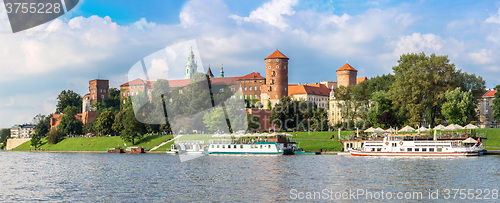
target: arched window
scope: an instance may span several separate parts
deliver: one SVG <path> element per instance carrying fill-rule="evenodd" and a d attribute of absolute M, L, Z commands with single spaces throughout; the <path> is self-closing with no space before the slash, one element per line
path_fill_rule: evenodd
<path fill-rule="evenodd" d="M 279 65 L 278 66 L 277 64 L 276 69 L 279 69 Z"/>
<path fill-rule="evenodd" d="M 247 87 L 245 85 L 244 90 L 245 91 L 247 91 Z"/>

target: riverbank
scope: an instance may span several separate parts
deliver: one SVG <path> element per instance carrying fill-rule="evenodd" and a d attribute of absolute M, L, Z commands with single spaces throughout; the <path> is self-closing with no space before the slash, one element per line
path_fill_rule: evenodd
<path fill-rule="evenodd" d="M 48 144 L 46 140 L 42 140 L 42 145 L 38 148 L 46 151 L 55 152 L 105 152 L 109 148 L 120 147 L 125 148 L 133 145 L 129 142 L 124 142 L 119 136 L 108 137 L 87 137 L 67 138 L 55 145 Z M 299 148 L 301 148 L 305 151 L 321 151 L 334 152 L 341 151 L 343 147 L 339 139 L 337 130 L 330 132 L 290 132 L 297 143 Z M 500 129 L 479 129 L 475 131 L 480 135 L 487 134 L 487 139 L 484 143 L 487 150 L 499 150 L 500 144 Z M 146 135 L 140 140 L 136 142 L 135 146 L 144 147 L 148 150 L 163 143 L 169 138 L 173 138 L 173 135 Z M 35 151 L 28 141 L 13 149 L 13 151 Z M 158 148 L 154 152 L 162 153 L 170 149 L 173 142 L 170 142 Z M 341 131 L 341 135 L 340 139 L 347 139 L 347 137 L 355 134 L 355 131 Z M 187 137 L 194 136 L 198 137 L 199 135 L 184 135 Z M 458 132 L 463 132 L 466 130 L 459 130 Z"/>

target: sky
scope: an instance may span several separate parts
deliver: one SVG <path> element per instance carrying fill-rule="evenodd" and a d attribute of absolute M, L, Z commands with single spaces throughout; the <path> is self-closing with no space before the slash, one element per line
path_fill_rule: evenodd
<path fill-rule="evenodd" d="M 15 124 L 29 123 L 35 115 L 54 113 L 58 94 L 63 90 L 72 90 L 82 95 L 88 94 L 88 81 L 97 78 L 110 79 L 110 86 L 117 88 L 128 80 L 127 74 L 131 67 L 144 57 L 166 47 L 192 40 L 196 42 L 201 68 L 206 70 L 210 64 L 214 72 L 218 73 L 220 64 L 224 64 L 225 76 L 240 76 L 255 71 L 265 75 L 265 58 L 277 49 L 289 57 L 289 83 L 311 83 L 328 80 L 336 81 L 336 70 L 347 62 L 358 70 L 358 77 L 371 77 L 390 73 L 402 54 L 423 52 L 430 54 L 447 55 L 453 64 L 462 71 L 482 76 L 488 89 L 500 84 L 500 57 L 494 57 L 500 55 L 500 1 L 470 1 L 452 0 L 430 1 L 421 0 L 411 1 L 373 1 L 254 0 L 250 1 L 214 0 L 169 1 L 161 0 L 137 1 L 127 0 L 81 0 L 73 10 L 47 23 L 25 31 L 12 33 L 3 2 L 0 6 L 0 86 L 0 128 L 10 127 Z"/>

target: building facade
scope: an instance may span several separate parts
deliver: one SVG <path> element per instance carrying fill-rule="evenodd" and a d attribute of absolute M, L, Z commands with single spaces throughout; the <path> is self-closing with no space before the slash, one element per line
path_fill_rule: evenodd
<path fill-rule="evenodd" d="M 29 124 L 24 124 L 22 125 L 16 125 L 14 126 L 10 129 L 11 133 L 11 138 L 16 138 L 14 139 L 23 138 L 31 138 L 31 135 L 34 133 L 35 129 L 35 125 Z"/>
<path fill-rule="evenodd" d="M 500 126 L 499 122 L 494 119 L 493 114 L 493 106 L 494 94 L 498 91 L 494 90 L 489 90 L 481 97 L 477 110 L 477 114 L 479 121 L 478 126 L 482 128 L 499 128 Z"/>
<path fill-rule="evenodd" d="M 315 84 L 306 84 L 300 85 L 302 84 L 292 85 L 293 84 L 288 85 L 288 96 L 290 96 L 293 100 L 302 101 L 307 101 L 307 102 L 315 104 L 317 107 L 327 109 L 328 105 L 330 89 L 328 88 L 323 84 L 317 83 L 313 83 Z"/>

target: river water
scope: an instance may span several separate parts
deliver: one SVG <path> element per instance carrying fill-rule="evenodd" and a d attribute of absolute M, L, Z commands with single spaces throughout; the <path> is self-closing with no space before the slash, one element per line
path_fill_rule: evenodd
<path fill-rule="evenodd" d="M 120 154 L 52 153 L 4 152 L 0 154 L 0 201 L 37 201 L 132 202 L 181 202 L 204 201 L 309 201 L 325 201 L 336 200 L 359 201 L 380 201 L 395 200 L 423 202 L 456 200 L 461 201 L 499 201 L 498 192 L 500 188 L 500 156 L 463 157 L 453 158 L 406 158 L 384 157 L 360 157 L 325 155 L 279 156 L 204 156 L 188 161 L 181 162 L 178 156 L 163 154 L 142 154 L 138 155 Z"/>

